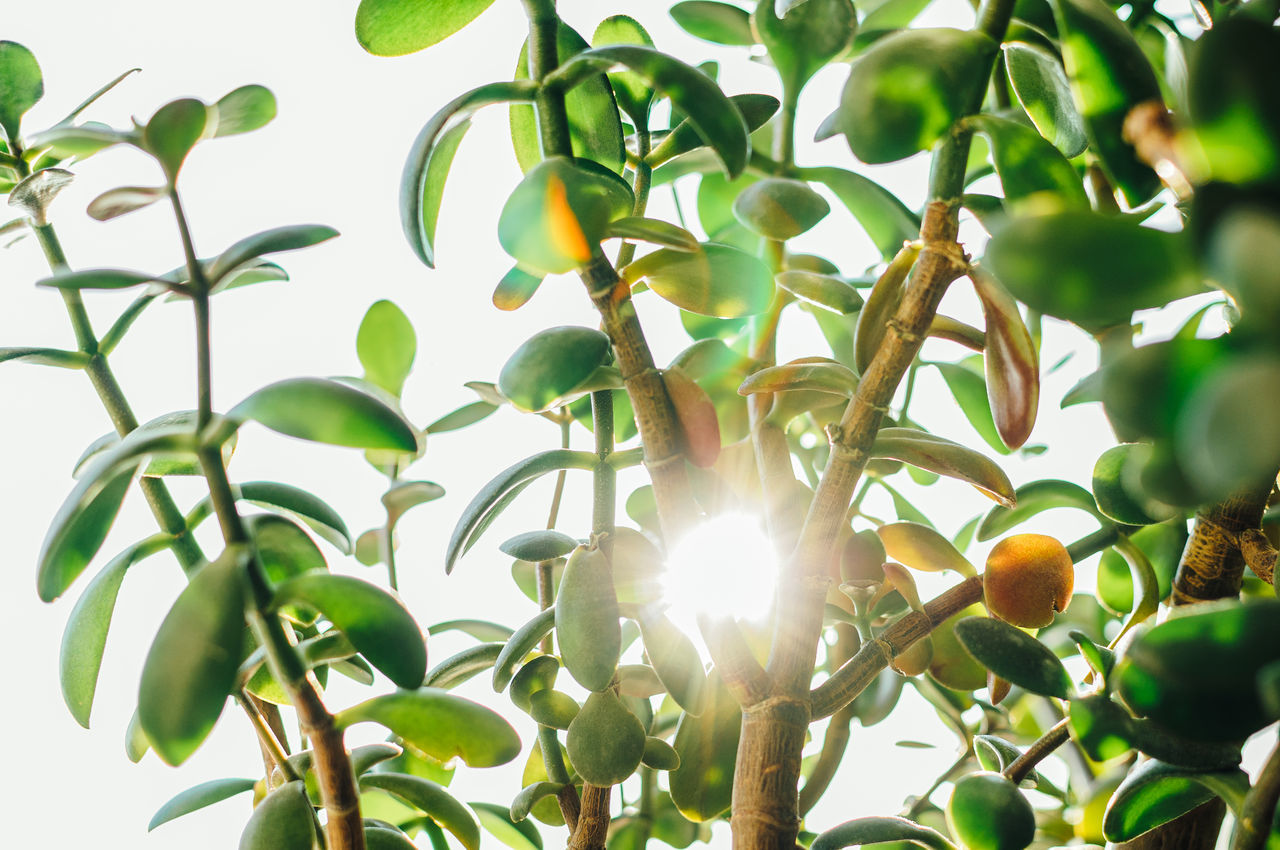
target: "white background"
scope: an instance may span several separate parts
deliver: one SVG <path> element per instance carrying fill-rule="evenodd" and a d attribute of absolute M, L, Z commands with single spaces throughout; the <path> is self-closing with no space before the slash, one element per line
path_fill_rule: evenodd
<path fill-rule="evenodd" d="M 27 117 L 27 132 L 49 125 L 107 80 L 131 66 L 143 68 L 84 116 L 120 126 L 179 96 L 213 100 L 243 83 L 264 83 L 280 100 L 280 117 L 261 132 L 200 145 L 186 165 L 181 182 L 199 253 L 208 256 L 248 233 L 284 224 L 319 222 L 339 228 L 342 239 L 280 259 L 294 279 L 221 295 L 214 304 L 215 407 L 224 410 L 259 386 L 289 376 L 359 374 L 353 341 L 361 315 L 379 297 L 396 300 L 417 326 L 420 353 L 405 394 L 405 409 L 419 426 L 474 398 L 462 382 L 493 379 L 507 356 L 525 337 L 550 324 L 597 323 L 578 282 L 552 278 L 523 311 L 501 314 L 488 298 L 510 263 L 494 238 L 497 212 L 518 178 L 500 107 L 479 116 L 455 163 L 438 234 L 438 271 L 422 268 L 402 240 L 395 201 L 401 163 L 414 134 L 436 109 L 465 89 L 510 76 L 524 32 L 519 3 L 500 0 L 470 28 L 422 54 L 392 60 L 366 55 L 353 36 L 355 3 L 227 0 L 217 3 L 69 0 L 54 13 L 40 3 L 6 4 L 0 36 L 31 47 L 44 69 L 47 96 Z M 0 644 L 7 650 L 0 719 L 6 768 L 0 776 L 6 847 L 226 848 L 234 846 L 248 810 L 246 796 L 145 833 L 154 810 L 178 790 L 212 778 L 257 775 L 259 755 L 242 717 L 229 709 L 202 750 L 177 770 L 149 755 L 136 767 L 123 756 L 124 730 L 134 706 L 140 665 L 155 629 L 184 582 L 168 554 L 143 563 L 125 581 L 106 654 L 90 732 L 77 727 L 58 697 L 57 656 L 62 627 L 84 580 L 52 606 L 35 596 L 34 564 L 45 527 L 69 489 L 74 458 L 110 425 L 83 374 L 8 363 L 0 367 L 0 553 Z M 495 543 L 542 522 L 550 487 L 534 486 L 447 579 L 442 554 L 452 522 L 483 480 L 521 457 L 556 444 L 555 427 L 505 410 L 474 429 L 436 437 L 411 475 L 441 482 L 449 496 L 414 512 L 401 528 L 402 595 L 423 626 L 465 615 L 518 625 L 535 611 L 507 579 L 509 564 Z M 88 160 L 53 209 L 72 267 L 115 266 L 161 272 L 181 263 L 171 212 L 163 205 L 102 225 L 82 211 L 96 194 L 119 185 L 159 183 L 158 169 L 137 152 L 118 148 Z M 807 825 L 820 830 L 859 814 L 892 814 L 952 758 L 954 742 L 926 710 L 917 710 L 871 731 L 855 730 L 847 765 Z M 252 426 L 245 429 L 231 472 L 237 480 L 274 479 L 309 488 L 338 508 L 355 534 L 379 521 L 382 480 L 355 452 L 292 441 Z M 195 405 L 192 319 L 185 304 L 154 304 L 111 359 L 140 420 Z M 1031 440 L 1058 447 L 1046 457 L 1006 464 L 1014 483 L 1058 475 L 1084 484 L 1109 435 L 1097 410 L 1056 408 L 1060 395 L 1094 365 L 1085 337 L 1060 327 L 1046 334 L 1044 366 L 1083 344 L 1081 354 L 1045 380 L 1041 422 Z M 31 284 L 47 272 L 33 239 L 0 253 L 0 345 L 74 345 L 59 297 Z M 607 7 L 639 18 L 661 47 L 690 61 L 721 58 L 726 91 L 777 91 L 769 69 L 688 37 L 670 23 L 663 4 L 617 1 Z M 841 139 L 817 145 L 805 141 L 836 101 L 845 70 L 832 67 L 818 76 L 800 104 L 800 162 L 857 167 Z M 802 241 L 856 275 L 876 260 L 871 244 L 840 208 Z M 946 436 L 984 449 L 931 370 L 923 370 L 914 415 Z M 970 488 L 944 482 L 920 498 L 948 533 L 990 506 Z M 506 803 L 519 788 L 518 772 L 462 770 L 453 785 L 461 799 Z M 646 294 L 637 303 L 661 364 L 686 344 L 671 308 Z M 135 491 L 102 552 L 106 556 L 153 531 L 153 520 Z M 875 172 L 913 207 L 922 203 L 927 160 L 920 158 Z M 826 351 L 810 319 L 797 315 L 783 329 L 783 358 Z M 561 529 L 577 536 L 587 532 L 586 479 L 572 480 Z M 533 729 L 481 676 L 460 691 L 513 716 L 527 745 Z M 562 2 L 564 18 L 589 37 L 606 3 Z M 1080 517 L 1049 515 L 1026 529 L 1056 533 L 1068 541 L 1091 529 Z M 90 294 L 87 299 L 100 334 L 130 295 Z M 927 19 L 965 26 L 972 15 L 960 0 L 938 0 Z M 334 569 L 382 581 L 382 576 L 326 548 Z M 946 309 L 976 322 L 971 296 L 960 283 Z M 433 664 L 467 644 L 453 636 L 430 643 Z M 339 685 L 331 701 L 341 707 L 377 691 Z M 199 497 L 198 483 L 183 480 L 172 487 L 184 506 Z M 935 743 L 934 751 L 894 747 L 903 738 Z M 953 358 L 959 350 L 931 344 L 926 354 Z M 659 192 L 653 209 L 669 215 L 670 202 Z M 1092 560 L 1081 571 L 1082 586 L 1092 585 Z"/>

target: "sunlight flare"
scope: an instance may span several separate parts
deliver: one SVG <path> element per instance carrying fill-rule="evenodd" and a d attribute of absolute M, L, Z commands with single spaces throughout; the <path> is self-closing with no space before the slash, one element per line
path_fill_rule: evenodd
<path fill-rule="evenodd" d="M 761 623 L 769 614 L 776 585 L 778 563 L 774 548 L 759 517 L 746 513 L 732 512 L 714 516 L 695 528 L 675 546 L 668 560 L 668 568 L 664 583 L 664 596 L 670 605 L 669 615 L 690 634 L 697 634 L 695 623 L 699 616 L 715 619 L 735 618 Z"/>

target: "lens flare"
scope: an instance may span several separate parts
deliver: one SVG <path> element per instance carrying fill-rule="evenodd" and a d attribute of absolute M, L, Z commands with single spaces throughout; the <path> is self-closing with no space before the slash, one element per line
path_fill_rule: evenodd
<path fill-rule="evenodd" d="M 778 560 L 761 518 L 745 513 L 725 513 L 710 518 L 686 535 L 674 548 L 668 559 L 668 568 L 664 583 L 664 597 L 670 605 L 669 616 L 689 634 L 697 634 L 695 623 L 699 616 L 715 619 L 732 618 L 761 622 L 768 616 L 773 600 L 778 570 Z"/>

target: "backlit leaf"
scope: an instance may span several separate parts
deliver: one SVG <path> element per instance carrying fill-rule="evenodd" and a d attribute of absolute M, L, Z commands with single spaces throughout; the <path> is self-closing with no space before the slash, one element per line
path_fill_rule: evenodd
<path fill-rule="evenodd" d="M 680 759 L 680 767 L 669 774 L 671 801 L 686 819 L 699 823 L 711 820 L 727 810 L 731 804 L 732 784 L 741 724 L 741 711 L 737 702 L 714 671 L 709 677 L 705 710 L 698 716 L 684 714 L 680 719 L 673 745 Z"/>
<path fill-rule="evenodd" d="M 633 284 L 642 279 L 659 296 L 684 309 L 702 315 L 730 318 L 753 315 L 767 309 L 774 295 L 775 287 L 769 268 L 759 259 L 730 246 L 706 242 L 697 253 L 662 249 L 648 254 L 621 270 L 624 279 Z"/>
<path fill-rule="evenodd" d="M 1181 768 L 1152 759 L 1141 763 L 1131 770 L 1111 797 L 1104 816 L 1103 829 L 1108 842 L 1128 842 L 1189 811 L 1217 795 L 1227 800 L 1236 812 L 1249 786 L 1248 776 L 1239 769 L 1218 771 L 1208 773 Z"/>
<path fill-rule="evenodd" d="M 366 379 L 398 397 L 411 370 L 417 350 L 417 339 L 412 324 L 402 310 L 391 301 L 381 300 L 374 303 L 365 314 L 358 329 L 356 344 L 358 356 L 365 372 Z"/>
<path fill-rule="evenodd" d="M 1037 417 L 1040 380 L 1038 350 L 1013 298 L 996 279 L 982 272 L 974 272 L 971 277 L 982 306 L 986 330 L 986 343 L 983 356 L 988 400 L 994 423 L 1003 443 L 1012 450 L 1021 447 L 1029 437 Z"/>
<path fill-rule="evenodd" d="M 886 457 L 901 460 L 913 466 L 968 482 L 1007 508 L 1015 505 L 1015 492 L 1007 476 L 997 464 L 982 454 L 959 444 L 916 429 L 908 428 L 887 427 L 879 429 L 872 451 L 873 457 Z"/>
<path fill-rule="evenodd" d="M 786 178 L 765 178 L 749 186 L 739 194 L 733 205 L 734 214 L 742 224 L 765 238 L 780 240 L 790 239 L 809 230 L 829 213 L 830 207 L 825 199 L 803 182 Z"/>
<path fill-rule="evenodd" d="M 428 816 L 438 824 L 453 834 L 467 850 L 479 850 L 480 844 L 479 826 L 470 811 L 437 783 L 417 776 L 392 772 L 368 772 L 360 778 L 361 788 L 376 788 L 392 794 Z"/>
<path fill-rule="evenodd" d="M 254 420 L 277 432 L 302 439 L 342 446 L 371 449 L 384 449 L 413 453 L 418 449 L 418 435 L 400 413 L 368 394 L 343 383 L 319 378 L 295 378 L 274 383 L 253 393 L 228 412 L 228 418 L 237 421 Z"/>
<path fill-rule="evenodd" d="M 1040 46 L 1021 42 L 1009 42 L 1004 47 L 1005 64 L 1014 93 L 1041 135 L 1055 146 L 1064 156 L 1073 157 L 1083 153 L 1088 143 L 1083 120 L 1073 102 L 1069 83 L 1064 69 L 1058 58 Z"/>
<path fill-rule="evenodd" d="M 640 765 L 645 745 L 645 731 L 641 723 L 610 690 L 591 694 L 569 726 L 566 743 L 571 763 L 583 780 L 596 786 L 608 787 L 621 782 L 630 776 Z"/>
<path fill-rule="evenodd" d="M 765 47 L 781 79 L 784 90 L 792 98 L 796 98 L 805 84 L 813 75 L 847 48 L 858 26 L 857 13 L 851 0 L 806 0 L 784 12 L 776 9 L 774 0 L 759 0 L 751 20 L 753 31 Z"/>
<path fill-rule="evenodd" d="M 18 139 L 21 117 L 43 97 L 44 89 L 42 72 L 32 52 L 21 44 L 11 41 L 0 41 L 0 126 L 10 140 Z"/>
<path fill-rule="evenodd" d="M 520 752 L 519 738 L 509 724 L 500 716 L 484 706 L 438 689 L 421 688 L 377 697 L 339 712 L 335 718 L 337 727 L 345 728 L 355 723 L 369 721 L 379 723 L 401 738 L 410 746 L 440 761 L 458 757 L 473 768 L 504 764 L 514 759 Z"/>
<path fill-rule="evenodd" d="M 207 278 L 210 285 L 215 287 L 226 275 L 264 255 L 306 248 L 333 238 L 339 235 L 335 229 L 324 225 L 292 225 L 270 229 L 244 238 L 234 243 L 212 260 L 207 272 Z"/>
<path fill-rule="evenodd" d="M 158 826 L 242 793 L 253 789 L 256 783 L 254 779 L 242 779 L 232 778 L 208 781 L 182 791 L 168 801 L 157 811 L 148 824 L 148 831 L 154 830 Z"/>
<path fill-rule="evenodd" d="M 893 194 L 865 176 L 840 168 L 827 166 L 799 169 L 800 178 L 826 185 L 854 216 L 886 260 L 895 256 L 906 242 L 917 239 L 920 228 L 920 219 Z"/>
<path fill-rule="evenodd" d="M 748 13 L 740 8 L 731 4 L 709 0 L 686 0 L 673 5 L 669 11 L 671 16 L 680 27 L 693 36 L 717 44 L 737 46 L 750 46 L 756 43 Z"/>
<path fill-rule="evenodd" d="M 379 56 L 399 56 L 419 51 L 439 42 L 463 28 L 493 4 L 493 0 L 361 0 L 356 15 L 355 30 L 357 40 L 366 51 Z"/>
<path fill-rule="evenodd" d="M 967 123 L 988 139 L 996 171 L 1000 178 L 1008 211 L 1016 215 L 1021 210 L 1042 208 L 1047 205 L 1068 208 L 1089 209 L 1089 203 L 1080 177 L 1065 156 L 1033 129 L 1013 120 L 984 114 L 970 117 Z"/>
<path fill-rule="evenodd" d="M 566 668 L 579 684 L 591 691 L 604 691 L 609 687 L 614 675 L 621 650 L 621 633 L 617 598 L 612 579 L 609 562 L 601 550 L 578 547 L 570 557 L 558 590 L 554 616 L 561 657 Z"/>
<path fill-rule="evenodd" d="M 914 522 L 897 522 L 880 526 L 876 530 L 888 556 L 892 559 L 914 569 L 931 572 L 950 569 L 964 576 L 974 575 L 974 568 L 945 537 L 930 527 Z"/>
<path fill-rule="evenodd" d="M 214 136 L 219 137 L 242 134 L 261 128 L 274 119 L 277 113 L 277 104 L 274 94 L 262 85 L 251 84 L 237 88 L 220 98 L 215 105 L 216 122 Z"/>
<path fill-rule="evenodd" d="M 607 359 L 611 349 L 608 337 L 597 329 L 574 326 L 563 326 L 541 331 L 525 342 L 508 358 L 499 375 L 498 386 L 505 397 L 518 408 L 535 412 L 549 409 L 576 395 L 575 390 L 586 382 Z"/>
<path fill-rule="evenodd" d="M 1028 483 L 1017 488 L 1015 492 L 1015 505 L 1011 507 L 999 506 L 993 507 L 983 519 L 976 532 L 978 541 L 986 541 L 1002 535 L 1019 524 L 1046 510 L 1057 508 L 1076 508 L 1098 516 L 1092 493 L 1076 484 L 1058 479 L 1046 479 Z"/>
<path fill-rule="evenodd" d="M 143 130 L 143 143 L 161 164 L 169 181 L 175 180 L 189 152 L 203 135 L 208 117 L 208 109 L 203 102 L 192 98 L 184 98 L 165 104 L 149 120 Z"/>
<path fill-rule="evenodd" d="M 895 817 L 864 817 L 841 824 L 818 835 L 810 846 L 810 850 L 839 850 L 846 847 L 878 844 L 888 842 L 904 842 L 908 846 L 921 846 L 937 850 L 956 850 L 955 846 L 942 835 L 934 830 L 903 818 Z"/>

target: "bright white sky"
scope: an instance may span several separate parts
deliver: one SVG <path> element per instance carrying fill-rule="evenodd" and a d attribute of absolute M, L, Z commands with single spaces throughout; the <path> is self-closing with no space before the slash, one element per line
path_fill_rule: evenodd
<path fill-rule="evenodd" d="M 199 252 L 209 255 L 246 234 L 282 224 L 320 222 L 342 230 L 342 239 L 281 259 L 294 281 L 238 291 L 215 300 L 215 406 L 224 410 L 262 384 L 287 376 L 358 374 L 353 341 L 360 317 L 373 300 L 390 297 L 406 310 L 419 331 L 419 356 L 404 402 L 419 426 L 472 399 L 462 382 L 491 379 L 518 342 L 550 324 L 597 324 L 578 282 L 551 280 L 524 310 L 500 314 L 488 298 L 510 263 L 495 241 L 497 212 L 518 177 L 500 108 L 481 115 L 463 145 L 447 195 L 439 235 L 439 271 L 420 267 L 401 238 L 394 199 L 403 157 L 419 127 L 441 105 L 465 89 L 510 75 L 524 33 L 519 3 L 500 0 L 467 31 L 424 53 L 391 61 L 365 55 L 352 36 L 355 3 L 227 0 L 217 4 L 67 0 L 55 15 L 35 4 L 8 4 L 0 37 L 30 46 L 45 69 L 46 98 L 28 117 L 28 131 L 51 124 L 98 86 L 130 67 L 143 68 L 85 116 L 119 125 L 181 95 L 213 100 L 238 85 L 261 82 L 277 93 L 281 116 L 262 132 L 201 145 L 188 162 L 181 181 Z M 135 767 L 123 755 L 124 730 L 134 706 L 140 661 L 183 579 L 168 555 L 143 563 L 125 582 L 107 651 L 91 732 L 77 727 L 58 696 L 57 655 L 63 625 L 84 580 L 52 607 L 36 599 L 33 564 L 47 523 L 70 488 L 72 461 L 110 425 L 82 374 L 14 363 L 0 367 L 0 397 L 8 402 L 0 439 L 0 521 L 9 544 L 0 578 L 0 641 L 10 647 L 0 725 L 8 731 L 3 793 L 7 846 L 39 848 L 82 846 L 223 850 L 235 844 L 247 812 L 247 796 L 145 833 L 150 814 L 178 790 L 212 778 L 255 775 L 261 764 L 245 722 L 230 709 L 200 753 L 176 771 L 150 755 Z M 542 523 L 550 486 L 533 487 L 447 580 L 441 558 L 454 518 L 484 480 L 522 456 L 555 445 L 556 429 L 505 410 L 477 428 L 436 438 L 412 475 L 442 482 L 450 495 L 415 512 L 402 528 L 401 573 L 403 594 L 422 626 L 457 617 L 480 617 L 518 625 L 535 611 L 507 579 L 509 563 L 495 543 Z M 170 213 L 163 205 L 103 225 L 87 219 L 82 210 L 101 191 L 120 185 L 157 183 L 156 167 L 137 153 L 118 149 L 89 160 L 53 212 L 72 265 L 166 270 L 180 263 L 180 251 Z M 859 814 L 892 814 L 954 755 L 942 725 L 915 713 L 866 733 L 855 729 L 849 764 L 809 823 L 820 830 Z M 382 481 L 355 452 L 292 441 L 255 427 L 244 430 L 232 477 L 283 480 L 311 489 L 339 509 L 355 534 L 377 522 Z M 184 305 L 160 303 L 145 315 L 111 361 L 140 419 L 194 406 L 192 322 Z M 1045 380 L 1041 422 L 1031 440 L 1061 446 L 1043 458 L 1008 463 L 1015 484 L 1056 475 L 1084 484 L 1109 435 L 1097 410 L 1057 410 L 1057 398 L 1095 365 L 1087 350 Z M 0 253 L 0 345 L 73 345 L 59 298 L 30 284 L 47 271 L 32 239 Z M 588 36 L 605 7 L 637 16 L 660 46 L 688 60 L 721 58 L 728 92 L 775 91 L 770 71 L 684 35 L 666 18 L 666 3 L 564 1 L 562 14 Z M 836 67 L 817 77 L 800 105 L 801 162 L 855 166 L 843 142 L 804 143 L 835 102 L 845 71 Z M 799 243 L 827 253 L 853 275 L 875 260 L 870 244 L 841 209 Z M 919 418 L 950 437 L 982 448 L 930 369 L 921 374 Z M 946 532 L 989 507 L 971 488 L 943 483 L 921 499 Z M 517 770 L 461 771 L 453 784 L 461 799 L 506 803 L 520 787 Z M 686 345 L 671 308 L 648 295 L 638 303 L 661 364 Z M 102 552 L 106 556 L 153 531 L 153 521 L 135 492 Z M 876 171 L 914 207 L 923 199 L 923 159 Z M 806 318 L 783 329 L 783 358 L 821 352 L 822 344 Z M 586 534 L 586 479 L 572 480 L 561 529 Z M 1079 333 L 1055 329 L 1047 334 L 1043 363 L 1050 366 L 1085 339 Z M 1076 516 L 1050 516 L 1032 528 L 1070 540 L 1091 529 Z M 129 297 L 106 294 L 88 298 L 100 331 Z M 960 0 L 936 0 L 932 21 L 964 25 L 971 15 Z M 481 676 L 460 692 L 518 716 Z M 452 636 L 431 643 L 433 664 L 466 644 Z M 334 570 L 383 579 L 327 549 Z M 334 690 L 333 704 L 347 705 L 372 693 L 354 686 Z M 973 298 L 964 291 L 946 308 L 974 320 Z M 173 485 L 184 505 L 199 497 L 194 481 Z M 904 737 L 935 743 L 936 751 L 894 747 Z M 534 738 L 530 723 L 515 719 L 527 745 Z M 654 210 L 669 214 L 669 201 L 659 193 Z"/>

